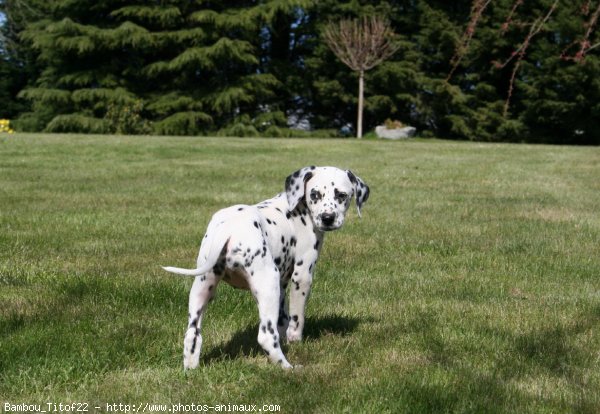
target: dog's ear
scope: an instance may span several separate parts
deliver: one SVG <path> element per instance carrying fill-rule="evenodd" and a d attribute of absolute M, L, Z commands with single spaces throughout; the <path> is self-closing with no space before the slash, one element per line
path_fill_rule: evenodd
<path fill-rule="evenodd" d="M 358 216 L 361 217 L 361 206 L 369 199 L 370 190 L 366 183 L 359 177 L 355 175 L 351 170 L 346 170 L 347 174 L 354 187 L 354 194 L 357 208 Z"/>
<path fill-rule="evenodd" d="M 305 167 L 293 173 L 286 178 L 285 185 L 285 189 L 290 211 L 294 210 L 298 203 L 305 196 L 305 183 L 313 177 L 313 172 L 316 168 L 314 165 L 309 167 Z"/>

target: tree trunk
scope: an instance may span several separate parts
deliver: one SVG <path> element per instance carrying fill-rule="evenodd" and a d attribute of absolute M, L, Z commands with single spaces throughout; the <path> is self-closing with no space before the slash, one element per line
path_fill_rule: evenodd
<path fill-rule="evenodd" d="M 358 104 L 357 127 L 357 138 L 362 138 L 363 130 L 363 116 L 364 94 L 364 70 L 359 70 L 359 89 Z"/>

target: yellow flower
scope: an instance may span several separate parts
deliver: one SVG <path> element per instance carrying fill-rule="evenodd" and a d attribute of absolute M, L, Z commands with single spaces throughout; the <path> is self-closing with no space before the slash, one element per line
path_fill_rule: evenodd
<path fill-rule="evenodd" d="M 0 133 L 10 133 L 8 134 L 14 133 L 14 131 L 10 126 L 10 120 L 6 119 L 0 119 Z"/>

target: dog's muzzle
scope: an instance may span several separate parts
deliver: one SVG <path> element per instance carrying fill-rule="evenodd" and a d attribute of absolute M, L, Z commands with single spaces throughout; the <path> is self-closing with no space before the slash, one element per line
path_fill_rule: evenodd
<path fill-rule="evenodd" d="M 340 227 L 340 225 L 337 221 L 337 214 L 333 213 L 322 213 L 319 217 L 321 226 L 321 230 L 327 231 L 330 230 L 334 230 Z"/>

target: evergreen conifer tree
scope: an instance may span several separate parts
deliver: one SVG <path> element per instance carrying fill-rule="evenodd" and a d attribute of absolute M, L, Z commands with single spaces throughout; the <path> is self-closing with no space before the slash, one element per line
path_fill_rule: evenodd
<path fill-rule="evenodd" d="M 73 2 L 66 0 L 58 0 L 47 17 L 30 25 L 23 35 L 38 55 L 45 68 L 34 86 L 25 90 L 20 94 L 34 103 L 34 111 L 50 131 L 117 132 L 109 114 L 109 109 L 132 114 L 142 120 L 151 120 L 153 132 L 164 134 L 195 134 L 238 126 L 236 130 L 251 134 L 259 128 L 284 123 L 285 118 L 276 106 L 276 91 L 282 84 L 274 75 L 261 69 L 260 51 L 264 42 L 263 37 L 275 19 L 294 11 L 299 3 L 286 0 L 251 3 L 240 1 L 216 1 L 208 3 L 177 1 L 154 4 L 138 1 L 117 4 L 106 0 Z M 148 124 L 141 121 L 138 132 L 144 132 Z"/>
<path fill-rule="evenodd" d="M 56 131 L 185 134 L 259 135 L 287 135 L 287 121 L 337 133 L 353 124 L 355 118 L 357 74 L 347 70 L 318 35 L 329 22 L 378 15 L 387 16 L 402 46 L 395 56 L 365 74 L 364 130 L 368 131 L 389 118 L 416 126 L 421 134 L 457 139 L 599 144 L 600 61 L 597 55 L 600 43 L 594 2 L 494 0 L 389 0 L 370 2 L 363 0 L 288 0 L 187 2 L 179 0 L 165 2 L 66 0 L 0 0 L 0 4 L 25 4 L 42 13 L 7 14 L 8 24 L 16 26 L 19 59 L 3 60 L 0 70 L 13 75 L 15 66 L 27 87 L 19 95 L 31 101 L 32 111 L 20 116 L 21 129 Z M 554 3 L 557 7 L 529 43 L 516 71 L 513 65 L 533 22 L 545 16 Z M 469 42 L 461 42 L 467 32 Z"/>

